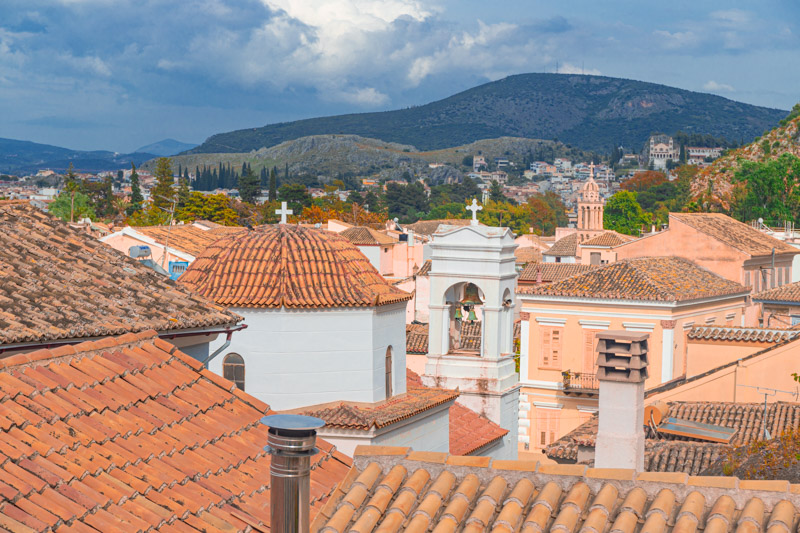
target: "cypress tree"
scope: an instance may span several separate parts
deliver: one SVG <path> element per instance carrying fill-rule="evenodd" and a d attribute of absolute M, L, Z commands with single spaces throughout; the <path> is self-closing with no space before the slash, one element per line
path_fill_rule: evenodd
<path fill-rule="evenodd" d="M 128 215 L 140 210 L 144 199 L 141 191 L 138 173 L 137 174 L 135 164 L 131 164 L 132 169 L 131 176 L 131 198 L 130 205 L 126 211 Z"/>
<path fill-rule="evenodd" d="M 266 167 L 261 168 L 260 179 L 261 187 L 263 188 L 267 188 L 268 184 L 268 175 L 266 169 Z"/>
<path fill-rule="evenodd" d="M 275 168 L 273 168 L 270 173 L 269 182 L 269 198 L 268 196 L 270 202 L 277 200 L 277 178 Z"/>
<path fill-rule="evenodd" d="M 156 184 L 151 193 L 153 204 L 157 207 L 163 209 L 169 209 L 171 206 L 171 201 L 174 196 L 173 186 L 174 180 L 170 159 L 166 157 L 160 157 L 156 162 L 156 167 L 155 174 Z"/>
<path fill-rule="evenodd" d="M 258 177 L 253 172 L 245 168 L 245 172 L 239 180 L 238 189 L 240 197 L 244 202 L 254 204 L 257 200 L 261 192 L 260 182 Z"/>

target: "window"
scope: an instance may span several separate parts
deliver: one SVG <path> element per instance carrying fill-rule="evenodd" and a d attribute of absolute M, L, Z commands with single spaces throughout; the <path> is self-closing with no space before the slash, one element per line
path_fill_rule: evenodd
<path fill-rule="evenodd" d="M 560 355 L 562 347 L 562 339 L 563 333 L 562 328 L 554 327 L 542 327 L 542 347 L 540 365 L 542 367 L 557 369 L 561 367 Z"/>
<path fill-rule="evenodd" d="M 392 353 L 393 349 L 390 345 L 387 349 L 385 357 L 385 384 L 386 398 L 391 398 L 393 389 L 392 384 Z"/>
<path fill-rule="evenodd" d="M 560 411 L 555 409 L 541 408 L 536 409 L 535 419 L 539 436 L 539 447 L 544 447 L 556 441 L 559 437 L 560 415 Z"/>
<path fill-rule="evenodd" d="M 600 265 L 601 263 L 601 256 L 600 252 L 591 252 L 590 255 L 590 264 L 593 265 Z"/>
<path fill-rule="evenodd" d="M 245 391 L 245 367 L 243 358 L 239 354 L 231 353 L 225 356 L 223 363 L 223 377 L 234 383 L 240 390 Z"/>

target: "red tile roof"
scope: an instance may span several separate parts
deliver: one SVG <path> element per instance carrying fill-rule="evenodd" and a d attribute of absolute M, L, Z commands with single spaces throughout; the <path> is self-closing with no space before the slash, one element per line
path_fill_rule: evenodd
<path fill-rule="evenodd" d="M 347 428 L 365 430 L 373 428 L 381 428 L 412 417 L 456 399 L 459 395 L 458 391 L 423 387 L 420 381 L 419 384 L 408 383 L 407 393 L 395 396 L 385 401 L 372 404 L 367 404 L 355 402 L 332 402 L 328 404 L 307 407 L 295 410 L 303 414 L 320 418 L 326 422 L 326 427 Z"/>
<path fill-rule="evenodd" d="M 538 248 L 531 246 L 526 246 L 524 247 L 518 247 L 514 252 L 517 264 L 528 264 L 542 261 L 542 252 Z"/>
<path fill-rule="evenodd" d="M 406 327 L 406 352 L 413 354 L 428 354 L 428 324 L 417 324 L 408 324 Z M 465 350 L 472 350 L 479 351 L 481 342 L 481 321 L 471 322 L 462 322 L 461 337 L 461 348 Z M 515 321 L 513 328 L 513 336 L 514 340 L 519 340 L 521 333 L 521 325 L 519 321 Z"/>
<path fill-rule="evenodd" d="M 421 268 L 416 272 L 415 276 L 428 276 L 429 273 L 431 268 L 432 262 L 431 260 L 425 260 Z"/>
<path fill-rule="evenodd" d="M 599 267 L 592 265 L 587 265 L 576 263 L 533 263 L 526 266 L 520 273 L 518 280 L 521 283 L 536 283 L 539 278 L 539 273 L 541 270 L 541 279 L 542 283 L 551 283 L 563 280 L 573 276 L 594 270 Z"/>
<path fill-rule="evenodd" d="M 776 254 L 793 254 L 800 253 L 798 249 L 788 244 L 721 213 L 669 213 L 670 220 L 676 220 L 712 237 L 732 247 L 742 251 L 752 256 L 770 255 L 774 247 Z"/>
<path fill-rule="evenodd" d="M 406 324 L 406 353 L 415 354 L 428 354 L 428 341 L 429 337 L 428 330 L 428 324 Z"/>
<path fill-rule="evenodd" d="M 318 515 L 311 530 L 332 533 L 374 531 L 416 533 L 472 532 L 569 533 L 581 532 L 650 533 L 720 533 L 731 531 L 756 533 L 766 531 L 772 533 L 793 531 L 800 515 L 800 486 L 777 480 L 753 481 L 729 477 L 694 477 L 674 472 L 657 473 L 618 469 L 594 469 L 581 465 L 556 465 L 525 461 L 497 460 L 412 451 L 407 448 L 365 446 L 357 448 L 352 470 Z"/>
<path fill-rule="evenodd" d="M 205 230 L 190 224 L 185 225 L 165 226 L 149 226 L 133 227 L 134 230 L 154 240 L 160 244 L 182 251 L 196 257 L 202 253 L 205 249 L 217 240 L 228 234 L 248 231 L 244 227 L 238 227 L 226 228 L 224 234 L 214 230 Z"/>
<path fill-rule="evenodd" d="M 269 529 L 269 457 L 263 449 L 267 441 L 267 429 L 259 420 L 270 410 L 267 405 L 241 391 L 150 331 L 0 359 L 0 530 L 20 532 L 37 531 L 93 532 L 130 531 L 241 531 Z M 312 458 L 311 487 L 312 511 L 314 515 L 347 473 L 350 460 L 324 441 L 318 442 L 319 452 Z"/>
<path fill-rule="evenodd" d="M 456 402 L 449 409 L 449 432 L 450 437 L 449 450 L 452 455 L 469 455 L 497 441 L 505 436 L 508 431 L 483 416 Z M 407 381 L 409 389 L 419 389 L 424 387 L 420 376 L 407 369 Z"/>
<path fill-rule="evenodd" d="M 634 240 L 634 237 L 621 234 L 617 232 L 609 230 L 583 242 L 581 246 L 613 247 Z"/>
<path fill-rule="evenodd" d="M 275 308 L 319 308 L 380 306 L 409 300 L 413 296 L 387 283 L 358 249 L 339 234 L 295 225 L 282 224 L 258 227 L 246 233 L 230 236 L 216 241 L 201 254 L 180 278 L 182 284 L 222 305 L 237 307 Z"/>
<path fill-rule="evenodd" d="M 578 255 L 578 233 L 573 233 L 560 239 L 553 244 L 554 245 L 542 254 L 546 256 L 550 256 L 573 257 Z"/>
<path fill-rule="evenodd" d="M 800 330 L 734 327 L 708 326 L 706 327 L 695 327 L 689 330 L 687 334 L 687 339 L 700 340 L 727 341 L 754 342 L 769 342 L 774 343 L 786 341 L 794 338 L 800 335 Z"/>
<path fill-rule="evenodd" d="M 387 235 L 369 227 L 359 226 L 346 229 L 339 233 L 354 245 L 392 245 L 399 242 Z"/>
<path fill-rule="evenodd" d="M 772 289 L 767 290 L 753 295 L 752 298 L 754 301 L 767 302 L 784 302 L 792 304 L 800 304 L 800 282 L 795 282 Z"/>
<path fill-rule="evenodd" d="M 712 297 L 747 294 L 749 289 L 740 284 L 725 279 L 685 259 L 676 257 L 651 257 L 624 260 L 613 263 L 607 266 L 548 285 L 531 285 L 518 287 L 518 293 L 535 295 L 649 301 L 680 302 Z"/>
<path fill-rule="evenodd" d="M 430 236 L 435 233 L 440 225 L 461 226 L 470 225 L 472 219 L 439 219 L 437 220 L 423 220 L 410 224 L 404 226 L 405 229 L 412 230 L 416 235 Z"/>
<path fill-rule="evenodd" d="M 205 299 L 193 294 L 138 262 L 26 203 L 0 202 L 0 344 L 32 343 L 112 335 L 154 329 L 161 332 L 228 325 L 242 321 L 240 317 Z"/>

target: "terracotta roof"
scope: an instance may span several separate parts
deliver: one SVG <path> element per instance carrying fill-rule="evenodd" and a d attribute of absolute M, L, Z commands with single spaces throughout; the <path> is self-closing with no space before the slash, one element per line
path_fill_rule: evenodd
<path fill-rule="evenodd" d="M 428 350 L 428 324 L 406 324 L 406 353 L 415 354 L 427 354 Z"/>
<path fill-rule="evenodd" d="M 624 235 L 614 231 L 605 231 L 605 232 L 581 243 L 582 246 L 613 247 L 634 240 L 634 237 Z"/>
<path fill-rule="evenodd" d="M 756 342 L 781 342 L 792 339 L 800 335 L 800 330 L 774 329 L 739 327 L 731 327 L 711 326 L 709 327 L 695 327 L 689 330 L 687 334 L 687 339 L 702 340 L 727 341 Z"/>
<path fill-rule="evenodd" d="M 263 530 L 269 527 L 269 457 L 264 451 L 268 429 L 259 421 L 270 410 L 267 405 L 241 391 L 150 331 L 9 357 L 0 363 L 0 530 L 20 532 L 211 531 Z M 318 441 L 319 452 L 312 459 L 311 486 L 312 514 L 316 513 L 346 474 L 351 461 L 325 442 Z"/>
<path fill-rule="evenodd" d="M 415 223 L 405 225 L 403 228 L 413 230 L 415 234 L 426 236 L 430 236 L 436 232 L 437 228 L 441 225 L 459 226 L 470 225 L 472 219 L 440 219 L 436 220 L 422 220 Z"/>
<path fill-rule="evenodd" d="M 752 298 L 755 301 L 761 301 L 795 303 L 800 303 L 800 282 L 795 282 L 764 291 L 753 295 Z"/>
<path fill-rule="evenodd" d="M 578 243 L 578 233 L 573 233 L 560 239 L 553 244 L 554 245 L 542 254 L 546 256 L 558 256 L 563 257 L 568 256 L 573 257 L 578 255 L 578 251 L 577 247 Z"/>
<path fill-rule="evenodd" d="M 449 450 L 452 455 L 469 455 L 503 438 L 508 431 L 481 415 L 461 404 L 454 402 L 449 409 Z M 409 389 L 418 389 L 424 387 L 420 376 L 410 370 L 407 370 L 407 381 Z"/>
<path fill-rule="evenodd" d="M 392 245 L 397 243 L 398 241 L 387 235 L 371 228 L 362 226 L 357 226 L 346 229 L 338 234 L 341 235 L 354 245 Z"/>
<path fill-rule="evenodd" d="M 576 263 L 536 263 L 532 264 L 528 264 L 521 272 L 517 281 L 522 283 L 531 282 L 537 282 L 540 270 L 541 274 L 542 283 L 551 283 L 563 280 L 573 276 L 594 270 L 599 267 L 592 265 L 587 265 Z"/>
<path fill-rule="evenodd" d="M 428 276 L 429 273 L 431 268 L 432 262 L 431 260 L 425 260 L 421 268 L 417 271 L 416 276 Z"/>
<path fill-rule="evenodd" d="M 147 267 L 53 217 L 25 203 L 0 202 L 0 344 L 30 343 L 111 335 L 155 329 L 161 332 L 233 324 L 242 319 L 201 297 L 195 295 Z"/>
<path fill-rule="evenodd" d="M 373 404 L 353 402 L 333 402 L 323 405 L 306 407 L 294 411 L 307 415 L 312 416 L 325 420 L 327 427 L 368 430 L 374 427 L 381 428 L 412 417 L 441 405 L 451 402 L 460 395 L 457 391 L 443 389 L 423 387 L 420 382 L 419 386 L 409 387 L 405 394 L 397 395 L 387 400 Z"/>
<path fill-rule="evenodd" d="M 622 469 L 595 469 L 580 465 L 554 465 L 525 461 L 494 460 L 488 457 L 462 457 L 436 453 L 411 451 L 406 447 L 364 447 L 357 448 L 353 469 L 318 515 L 312 530 L 327 533 L 367 531 L 419 533 L 426 532 L 481 532 L 562 533 L 583 532 L 656 533 L 727 532 L 792 531 L 798 519 L 800 504 L 799 486 L 785 481 L 751 481 L 728 477 L 693 477 L 679 473 L 636 472 Z"/>
<path fill-rule="evenodd" d="M 685 259 L 677 257 L 652 257 L 623 260 L 613 263 L 604 267 L 551 284 L 521 286 L 517 293 L 551 296 L 675 302 L 730 295 L 745 294 L 750 290 L 737 283 L 725 279 Z"/>
<path fill-rule="evenodd" d="M 515 254 L 516 262 L 522 264 L 527 264 L 535 262 L 542 262 L 542 252 L 535 247 L 531 246 L 527 246 L 525 247 L 519 247 L 515 250 Z"/>
<path fill-rule="evenodd" d="M 386 282 L 360 251 L 339 234 L 295 225 L 280 224 L 258 227 L 251 231 L 217 240 L 200 255 L 180 278 L 180 283 L 222 305 L 238 307 L 277 308 L 283 307 L 292 308 L 369 307 L 408 301 L 413 295 L 400 290 Z"/>
<path fill-rule="evenodd" d="M 147 226 L 133 227 L 132 229 L 154 240 L 160 244 L 182 251 L 196 257 L 202 253 L 205 249 L 226 234 L 221 234 L 216 231 L 204 230 L 196 226 L 189 224 L 184 225 L 164 226 Z M 226 231 L 240 232 L 247 231 L 246 228 L 238 227 L 227 229 Z"/>
<path fill-rule="evenodd" d="M 800 253 L 798 249 L 788 244 L 721 213 L 669 213 L 670 219 L 675 219 L 732 247 L 754 256 L 771 254 L 774 247 L 776 254 L 787 253 Z"/>
<path fill-rule="evenodd" d="M 663 434 L 656 435 L 648 434 L 646 439 L 645 468 L 651 470 L 681 471 L 695 475 L 701 472 L 723 452 L 733 447 L 751 443 L 760 439 L 763 433 L 763 403 L 703 402 L 669 402 L 669 416 L 690 421 L 717 425 L 737 430 L 730 444 L 718 446 L 711 443 Z M 578 446 L 594 447 L 598 428 L 598 416 L 594 417 L 559 439 L 546 448 L 546 455 L 555 459 L 578 460 Z M 772 436 L 800 427 L 800 403 L 775 402 L 767 405 L 767 428 Z"/>

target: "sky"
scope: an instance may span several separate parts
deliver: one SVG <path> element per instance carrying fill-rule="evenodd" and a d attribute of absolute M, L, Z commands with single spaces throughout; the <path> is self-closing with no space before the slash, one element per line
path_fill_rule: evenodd
<path fill-rule="evenodd" d="M 624 0 L 585 1 L 495 0 L 177 0 L 1 0 L 0 5 L 0 136 L 86 150 L 100 149 L 127 152 L 168 137 L 195 144 L 216 133 L 317 116 L 394 109 L 424 104 L 511 74 L 547 72 L 586 73 L 641 80 L 715 94 L 743 102 L 787 110 L 800 100 L 800 6 L 796 0 L 635 2 Z"/>

